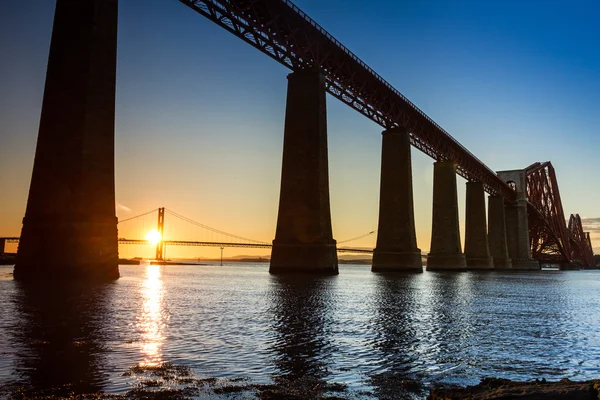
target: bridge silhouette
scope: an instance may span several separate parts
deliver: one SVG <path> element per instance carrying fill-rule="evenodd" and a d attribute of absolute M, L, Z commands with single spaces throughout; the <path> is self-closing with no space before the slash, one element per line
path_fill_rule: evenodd
<path fill-rule="evenodd" d="M 413 206 L 411 145 L 434 159 L 432 238 L 426 266 L 430 271 L 512 269 L 520 270 L 537 269 L 544 263 L 593 267 L 593 254 L 589 233 L 584 233 L 579 216 L 575 214 L 566 222 L 555 172 L 550 162 L 535 163 L 526 168 L 494 172 L 376 72 L 289 0 L 178 0 L 185 5 L 289 69 L 280 193 L 276 232 L 272 245 L 246 240 L 246 246 L 271 246 L 270 273 L 338 274 L 337 245 L 332 233 L 329 194 L 326 100 L 326 92 L 383 127 L 379 215 L 376 246 L 373 250 L 372 271 L 422 271 L 421 251 L 417 246 Z M 36 280 L 51 276 L 115 279 L 119 276 L 114 184 L 114 131 L 118 0 L 57 0 L 39 132 L 28 202 L 18 248 L 15 278 Z M 467 179 L 465 240 L 463 253 L 458 217 L 457 174 Z M 172 245 L 200 245 L 206 241 L 174 241 Z"/>
<path fill-rule="evenodd" d="M 138 224 L 134 230 L 140 234 L 140 238 L 132 238 L 118 237 L 119 244 L 151 244 L 156 246 L 156 260 L 164 260 L 167 246 L 193 246 L 227 248 L 261 248 L 270 249 L 273 245 L 267 242 L 243 237 L 214 228 L 193 220 L 163 207 L 132 217 L 119 221 L 119 230 L 126 224 Z M 372 253 L 372 248 L 348 247 L 337 247 L 337 252 L 366 253 Z M 160 235 L 160 240 L 156 244 L 154 240 L 142 239 L 152 225 L 153 221 L 155 224 L 154 228 Z M 186 232 L 181 225 L 169 230 L 166 216 L 195 228 Z M 375 233 L 375 230 L 367 233 L 338 243 L 347 243 L 364 238 Z M 205 237 L 205 240 L 192 240 L 196 235 Z M 152 222 L 144 221 L 147 216 L 152 217 Z"/>
<path fill-rule="evenodd" d="M 167 246 L 182 246 L 229 248 L 257 248 L 268 249 L 272 248 L 272 244 L 267 242 L 243 237 L 214 228 L 193 220 L 171 210 L 161 207 L 135 216 L 119 220 L 119 231 L 135 232 L 134 237 L 129 236 L 125 237 L 119 235 L 118 243 L 122 245 L 150 245 L 155 246 L 155 259 L 161 261 L 166 260 Z M 337 246 L 337 253 L 373 253 L 373 248 L 357 247 L 341 247 Z M 19 237 L 0 237 L 0 255 L 4 252 L 6 244 L 19 244 Z M 370 231 L 355 237 L 337 242 L 338 244 L 349 243 L 373 235 L 377 231 Z M 187 230 L 180 224 L 170 229 L 174 224 L 168 224 L 166 216 L 170 216 L 173 220 L 198 229 Z M 144 238 L 148 233 L 153 231 L 158 231 L 160 240 L 155 240 Z M 198 240 L 198 237 L 204 237 L 204 240 Z"/>

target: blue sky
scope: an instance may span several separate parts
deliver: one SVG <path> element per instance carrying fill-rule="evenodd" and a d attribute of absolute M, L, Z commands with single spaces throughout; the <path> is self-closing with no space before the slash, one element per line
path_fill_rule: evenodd
<path fill-rule="evenodd" d="M 551 160 L 557 172 L 565 214 L 576 213 L 588 218 L 600 217 L 600 187 L 597 172 L 600 118 L 600 29 L 596 23 L 600 5 L 594 1 L 381 1 L 329 0 L 306 0 L 295 3 L 436 121 L 493 170 L 523 168 L 536 161 Z M 175 0 L 151 0 L 143 2 L 120 0 L 116 135 L 117 201 L 124 206 L 117 213 L 122 218 L 163 206 L 219 229 L 270 242 L 274 236 L 279 190 L 287 69 Z M 35 148 L 55 2 L 46 0 L 0 2 L 0 172 L 0 235 L 18 235 L 25 206 Z M 330 180 L 334 237 L 340 241 L 377 228 L 381 128 L 336 100 L 328 96 Z M 428 250 L 431 226 L 432 160 L 413 149 L 415 208 L 419 247 Z M 464 180 L 459 178 L 460 215 L 464 222 Z M 355 245 L 374 245 L 373 236 Z M 596 231 L 595 248 L 600 251 L 600 231 Z"/>

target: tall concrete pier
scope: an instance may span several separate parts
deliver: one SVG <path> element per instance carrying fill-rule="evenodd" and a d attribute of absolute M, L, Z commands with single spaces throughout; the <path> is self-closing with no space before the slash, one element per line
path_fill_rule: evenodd
<path fill-rule="evenodd" d="M 332 235 L 329 193 L 325 80 L 323 74 L 316 70 L 301 70 L 288 75 L 288 84 L 280 197 L 276 233 L 273 243 L 270 265 L 270 273 L 297 273 L 338 274 L 336 243 Z"/>
<path fill-rule="evenodd" d="M 432 220 L 432 232 L 430 252 L 427 259 L 427 271 L 446 270 L 466 270 L 466 261 L 461 249 L 456 178 L 456 163 L 452 161 L 441 161 L 434 163 L 433 215 Z"/>
<path fill-rule="evenodd" d="M 400 127 L 395 127 L 382 132 L 382 154 L 379 217 L 377 243 L 373 253 L 372 268 L 373 272 L 400 271 L 423 272 L 420 250 L 417 246 L 414 217 L 410 139 L 409 131 Z"/>
<path fill-rule="evenodd" d="M 14 273 L 16 280 L 42 280 L 50 278 L 77 278 L 102 280 L 118 278 L 117 220 L 115 214 L 114 170 L 114 130 L 118 0 L 57 0 L 38 139 L 28 200 Z"/>
<path fill-rule="evenodd" d="M 480 270 L 493 269 L 493 263 L 489 248 L 486 219 L 485 198 L 485 193 L 483 183 L 479 182 L 466 182 L 466 216 L 465 239 L 465 255 L 468 269 Z"/>
<path fill-rule="evenodd" d="M 489 196 L 488 207 L 488 235 L 490 251 L 493 261 L 495 269 L 508 269 L 512 268 L 512 264 L 508 254 L 506 231 L 504 199 L 502 196 L 494 195 L 496 196 Z"/>
<path fill-rule="evenodd" d="M 538 261 L 532 259 L 529 240 L 529 233 L 527 203 L 526 178 L 524 170 L 497 171 L 498 176 L 506 182 L 515 186 L 517 199 L 514 203 L 505 205 L 506 221 L 507 241 L 509 256 L 512 261 L 512 269 L 519 270 L 532 270 L 541 269 Z"/>

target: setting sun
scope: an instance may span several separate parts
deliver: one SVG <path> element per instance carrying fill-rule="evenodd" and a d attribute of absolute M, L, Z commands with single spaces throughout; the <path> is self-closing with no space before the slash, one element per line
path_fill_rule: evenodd
<path fill-rule="evenodd" d="M 156 230 L 151 230 L 146 234 L 145 239 L 155 245 L 159 243 L 162 239 L 160 232 L 159 232 Z"/>

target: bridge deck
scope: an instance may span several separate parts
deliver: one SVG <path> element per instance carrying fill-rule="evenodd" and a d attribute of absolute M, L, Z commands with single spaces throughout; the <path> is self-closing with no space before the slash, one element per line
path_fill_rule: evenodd
<path fill-rule="evenodd" d="M 163 243 L 168 246 L 191 246 L 212 247 L 235 248 L 270 248 L 273 246 L 268 243 L 245 243 L 223 242 L 197 241 L 166 240 L 165 240 Z M 366 253 L 372 253 L 373 249 L 363 248 L 338 247 L 336 251 L 341 252 Z M 119 244 L 144 244 L 148 245 L 152 243 L 146 240 L 127 239 L 119 238 Z"/>
<path fill-rule="evenodd" d="M 191 246 L 212 247 L 235 248 L 271 248 L 273 245 L 266 243 L 244 243 L 222 242 L 196 241 L 165 240 L 163 243 L 168 246 Z M 149 240 L 119 238 L 118 240 L 119 244 L 129 244 L 152 245 L 152 244 Z M 364 253 L 372 253 L 373 249 L 363 248 L 340 247 L 336 249 L 339 252 Z M 4 238 L 0 237 L 0 240 L 5 239 L 7 243 L 19 243 L 19 237 L 6 237 Z"/>

